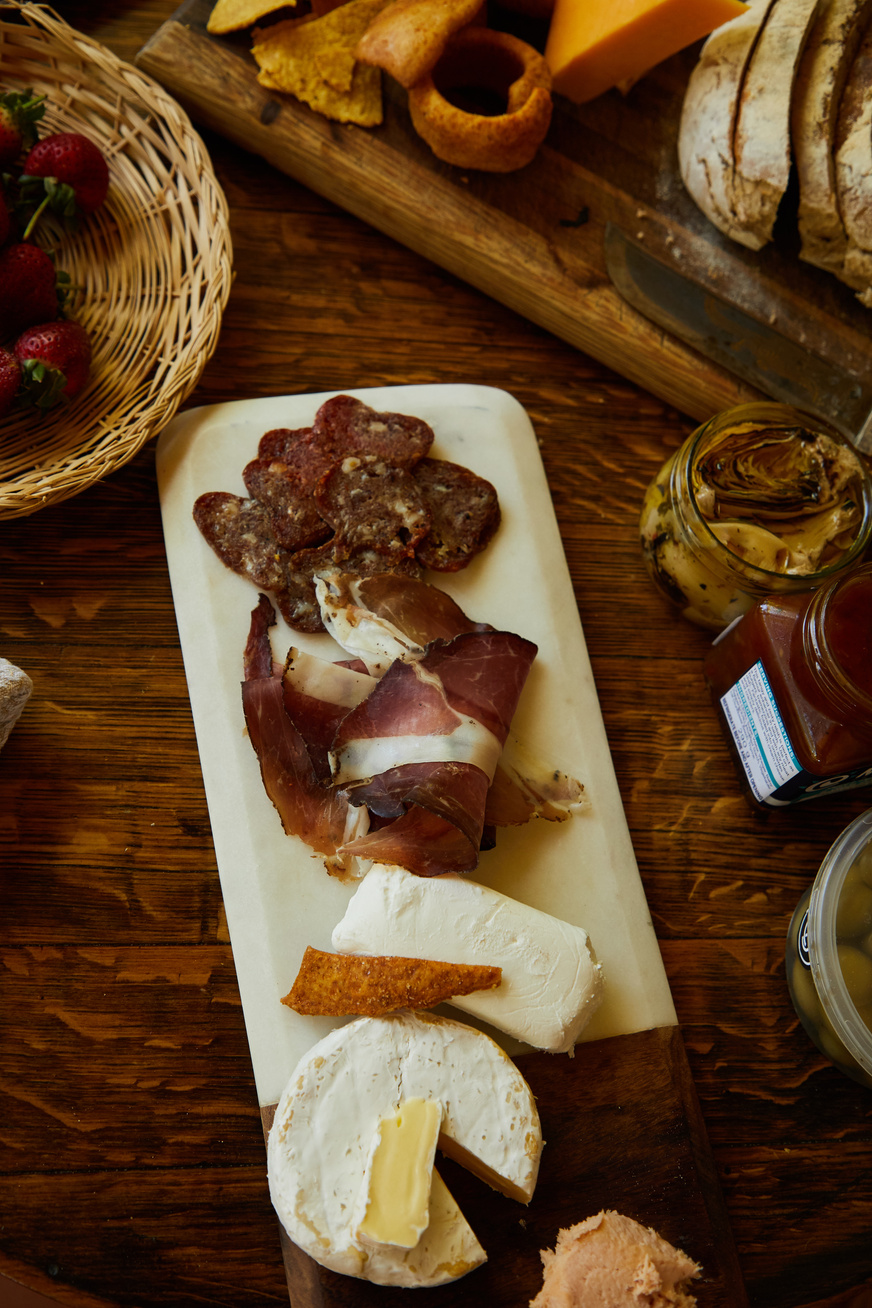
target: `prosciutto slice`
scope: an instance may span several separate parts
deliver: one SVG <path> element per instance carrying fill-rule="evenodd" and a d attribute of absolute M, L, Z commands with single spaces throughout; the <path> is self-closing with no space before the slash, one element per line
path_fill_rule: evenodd
<path fill-rule="evenodd" d="M 418 661 L 395 661 L 365 700 L 343 718 L 330 754 L 335 785 L 345 789 L 352 803 L 364 803 L 380 816 L 397 815 L 397 822 L 367 835 L 364 847 L 353 841 L 343 851 L 400 864 L 424 876 L 447 870 L 444 853 L 450 847 L 450 870 L 469 871 L 477 865 L 482 840 L 487 795 L 517 703 L 536 653 L 535 644 L 510 632 L 465 632 L 450 641 L 436 641 Z M 410 853 L 404 833 L 425 830 L 430 843 Z M 427 811 L 438 823 L 407 815 L 413 808 Z M 396 840 L 403 841 L 402 858 L 396 856 Z"/>
<path fill-rule="evenodd" d="M 489 625 L 472 621 L 455 601 L 443 591 L 420 580 L 386 574 L 361 579 L 334 569 L 322 572 L 315 584 L 324 624 L 340 645 L 379 677 L 395 660 L 418 660 L 433 640 L 449 640 L 465 631 L 493 631 Z M 487 827 L 521 825 L 536 816 L 552 821 L 563 821 L 587 806 L 582 782 L 538 758 L 510 731 L 488 795 L 485 819 Z"/>
<path fill-rule="evenodd" d="M 284 707 L 284 675 L 275 675 L 269 639 L 269 629 L 276 619 L 267 597 L 261 596 L 252 618 L 244 659 L 244 679 L 242 685 L 243 710 L 249 737 L 258 759 L 265 790 L 277 810 L 286 833 L 298 836 L 317 853 L 323 855 L 329 871 L 340 876 L 360 874 L 353 857 L 339 853 L 342 846 L 366 833 L 370 824 L 367 809 L 352 806 L 341 792 L 320 780 L 305 740 Z"/>

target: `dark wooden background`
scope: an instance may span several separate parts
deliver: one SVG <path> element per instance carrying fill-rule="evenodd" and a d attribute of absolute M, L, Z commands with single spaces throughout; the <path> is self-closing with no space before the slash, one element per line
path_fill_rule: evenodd
<path fill-rule="evenodd" d="M 278 1232 L 267 1194 L 261 1126 L 222 904 L 167 574 L 151 446 L 120 472 L 64 505 L 0 526 L 0 654 L 29 671 L 34 697 L 0 757 L 0 1271 L 75 1308 L 217 1305 L 245 1308 L 288 1302 Z M 872 1093 L 840 1075 L 813 1049 L 794 1016 L 784 981 L 784 940 L 791 913 L 832 839 L 872 801 L 870 791 L 818 801 L 762 820 L 746 806 L 701 679 L 708 637 L 668 611 L 646 580 L 637 545 L 637 516 L 646 482 L 694 424 L 684 416 L 223 140 L 204 134 L 231 208 L 236 274 L 220 342 L 191 403 L 391 384 L 467 381 L 504 387 L 527 408 L 541 444 L 628 818 L 753 1308 L 872 1305 Z M 171 0 L 57 3 L 65 19 L 130 59 L 173 10 Z"/>

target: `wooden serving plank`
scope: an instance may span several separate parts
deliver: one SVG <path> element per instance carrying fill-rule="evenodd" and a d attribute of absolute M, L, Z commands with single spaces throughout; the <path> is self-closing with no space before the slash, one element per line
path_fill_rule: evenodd
<path fill-rule="evenodd" d="M 469 465 L 498 488 L 503 520 L 491 546 L 466 570 L 430 577 L 471 615 L 536 641 L 537 660 L 513 720 L 513 730 L 533 752 L 583 780 L 589 805 L 570 821 L 501 829 L 494 849 L 481 857 L 474 879 L 588 930 L 605 978 L 603 1004 L 585 1028 L 573 1056 L 540 1054 L 490 1031 L 518 1061 L 537 1099 L 546 1142 L 542 1173 L 529 1210 L 495 1193 L 459 1168 L 446 1164 L 445 1179 L 489 1254 L 487 1267 L 431 1295 L 450 1308 L 487 1304 L 522 1308 L 541 1286 L 540 1249 L 553 1246 L 559 1230 L 610 1206 L 662 1231 L 702 1264 L 713 1294 L 702 1302 L 738 1308 L 746 1301 L 662 960 L 634 856 L 536 436 L 528 416 L 512 396 L 489 386 L 396 386 L 353 392 L 379 412 L 414 413 L 434 429 L 433 455 Z M 293 982 L 305 945 L 330 949 L 331 936 L 357 887 L 330 878 L 305 844 L 285 835 L 264 790 L 259 767 L 241 725 L 239 693 L 241 658 L 257 590 L 221 565 L 197 531 L 191 511 L 197 496 L 212 489 L 242 491 L 242 471 L 265 430 L 310 425 L 326 394 L 270 397 L 187 411 L 162 434 L 157 455 L 162 514 L 172 586 L 235 965 L 264 1126 L 296 1066 L 336 1021 L 297 1015 L 279 1001 Z M 285 1241 L 287 1279 L 293 1308 L 380 1305 L 404 1292 L 325 1272 Z M 327 660 L 342 653 L 329 636 L 292 634 L 278 622 L 272 652 L 282 659 L 290 643 Z"/>
<path fill-rule="evenodd" d="M 439 1171 L 488 1253 L 488 1262 L 466 1278 L 426 1292 L 427 1304 L 435 1308 L 524 1308 L 542 1286 L 541 1249 L 553 1248 L 559 1230 L 609 1207 L 652 1227 L 703 1265 L 703 1273 L 693 1285 L 700 1304 L 710 1308 L 742 1308 L 747 1299 L 680 1033 L 677 1027 L 666 1027 L 579 1045 L 574 1057 L 531 1053 L 515 1058 L 538 1100 L 546 1144 L 537 1189 L 528 1208 L 495 1194 L 449 1159 L 438 1158 Z M 282 1246 L 292 1308 L 388 1308 L 408 1301 L 408 1291 L 376 1286 L 325 1270 L 300 1251 L 282 1231 Z M 265 1136 L 273 1119 L 275 1105 L 262 1109 Z"/>
<path fill-rule="evenodd" d="M 662 64 L 623 97 L 616 91 L 580 108 L 557 96 L 549 136 L 533 163 L 519 173 L 503 175 L 463 172 L 437 160 L 411 127 L 404 90 L 384 78 L 385 122 L 372 131 L 330 122 L 292 98 L 259 86 L 247 36 L 216 38 L 205 32 L 210 0 L 186 0 L 137 56 L 137 64 L 164 84 L 198 121 L 265 159 L 302 183 L 692 416 L 702 418 L 758 393 L 651 323 L 625 303 L 608 280 L 603 249 L 605 226 L 611 221 L 684 270 L 696 281 L 802 343 L 872 379 L 868 313 L 836 279 L 799 262 L 787 220 L 775 244 L 755 254 L 727 240 L 698 211 L 679 180 L 675 141 L 682 97 L 695 49 Z M 517 26 L 518 18 L 491 9 L 493 25 Z M 543 31 L 522 33 L 541 44 Z"/>

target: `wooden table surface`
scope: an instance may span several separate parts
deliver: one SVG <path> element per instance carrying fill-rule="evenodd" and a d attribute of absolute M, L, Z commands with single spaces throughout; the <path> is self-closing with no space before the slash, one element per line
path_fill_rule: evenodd
<path fill-rule="evenodd" d="M 64 504 L 0 526 L 0 654 L 31 674 L 35 694 L 0 757 L 0 889 L 3 939 L 0 1029 L 0 1272 L 75 1308 L 217 1305 L 239 1308 L 288 1303 L 278 1230 L 267 1194 L 263 1137 L 222 903 L 170 589 L 151 445 L 117 474 Z M 248 155 L 207 133 L 205 138 L 230 205 L 236 276 L 218 346 L 190 403 L 406 383 L 467 382 L 502 386 L 525 406 L 538 433 L 631 831 L 753 1308 L 872 1305 L 872 1093 L 837 1073 L 806 1039 L 784 985 L 784 940 L 792 911 L 833 838 L 872 801 L 868 790 L 760 818 L 745 803 L 701 679 L 708 637 L 669 611 L 646 580 L 637 543 L 637 514 L 648 479 L 693 426 L 691 420 Z M 55 6 L 68 21 L 130 59 L 173 9 L 172 0 L 84 0 Z"/>

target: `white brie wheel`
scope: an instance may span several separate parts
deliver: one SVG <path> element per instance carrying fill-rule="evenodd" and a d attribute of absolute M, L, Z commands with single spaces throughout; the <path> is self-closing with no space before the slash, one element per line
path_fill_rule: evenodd
<path fill-rule="evenodd" d="M 487 1256 L 435 1171 L 430 1223 L 413 1249 L 364 1243 L 355 1236 L 360 1197 L 377 1123 L 411 1097 L 440 1100 L 444 1108 L 438 1147 L 502 1193 L 527 1204 L 535 1187 L 542 1147 L 541 1128 L 533 1094 L 510 1057 L 486 1034 L 444 1017 L 406 1011 L 378 1018 L 361 1018 L 334 1030 L 300 1060 L 278 1106 L 268 1140 L 268 1176 L 272 1202 L 290 1238 L 323 1267 L 384 1285 L 428 1288 L 458 1279 L 485 1261 Z"/>

